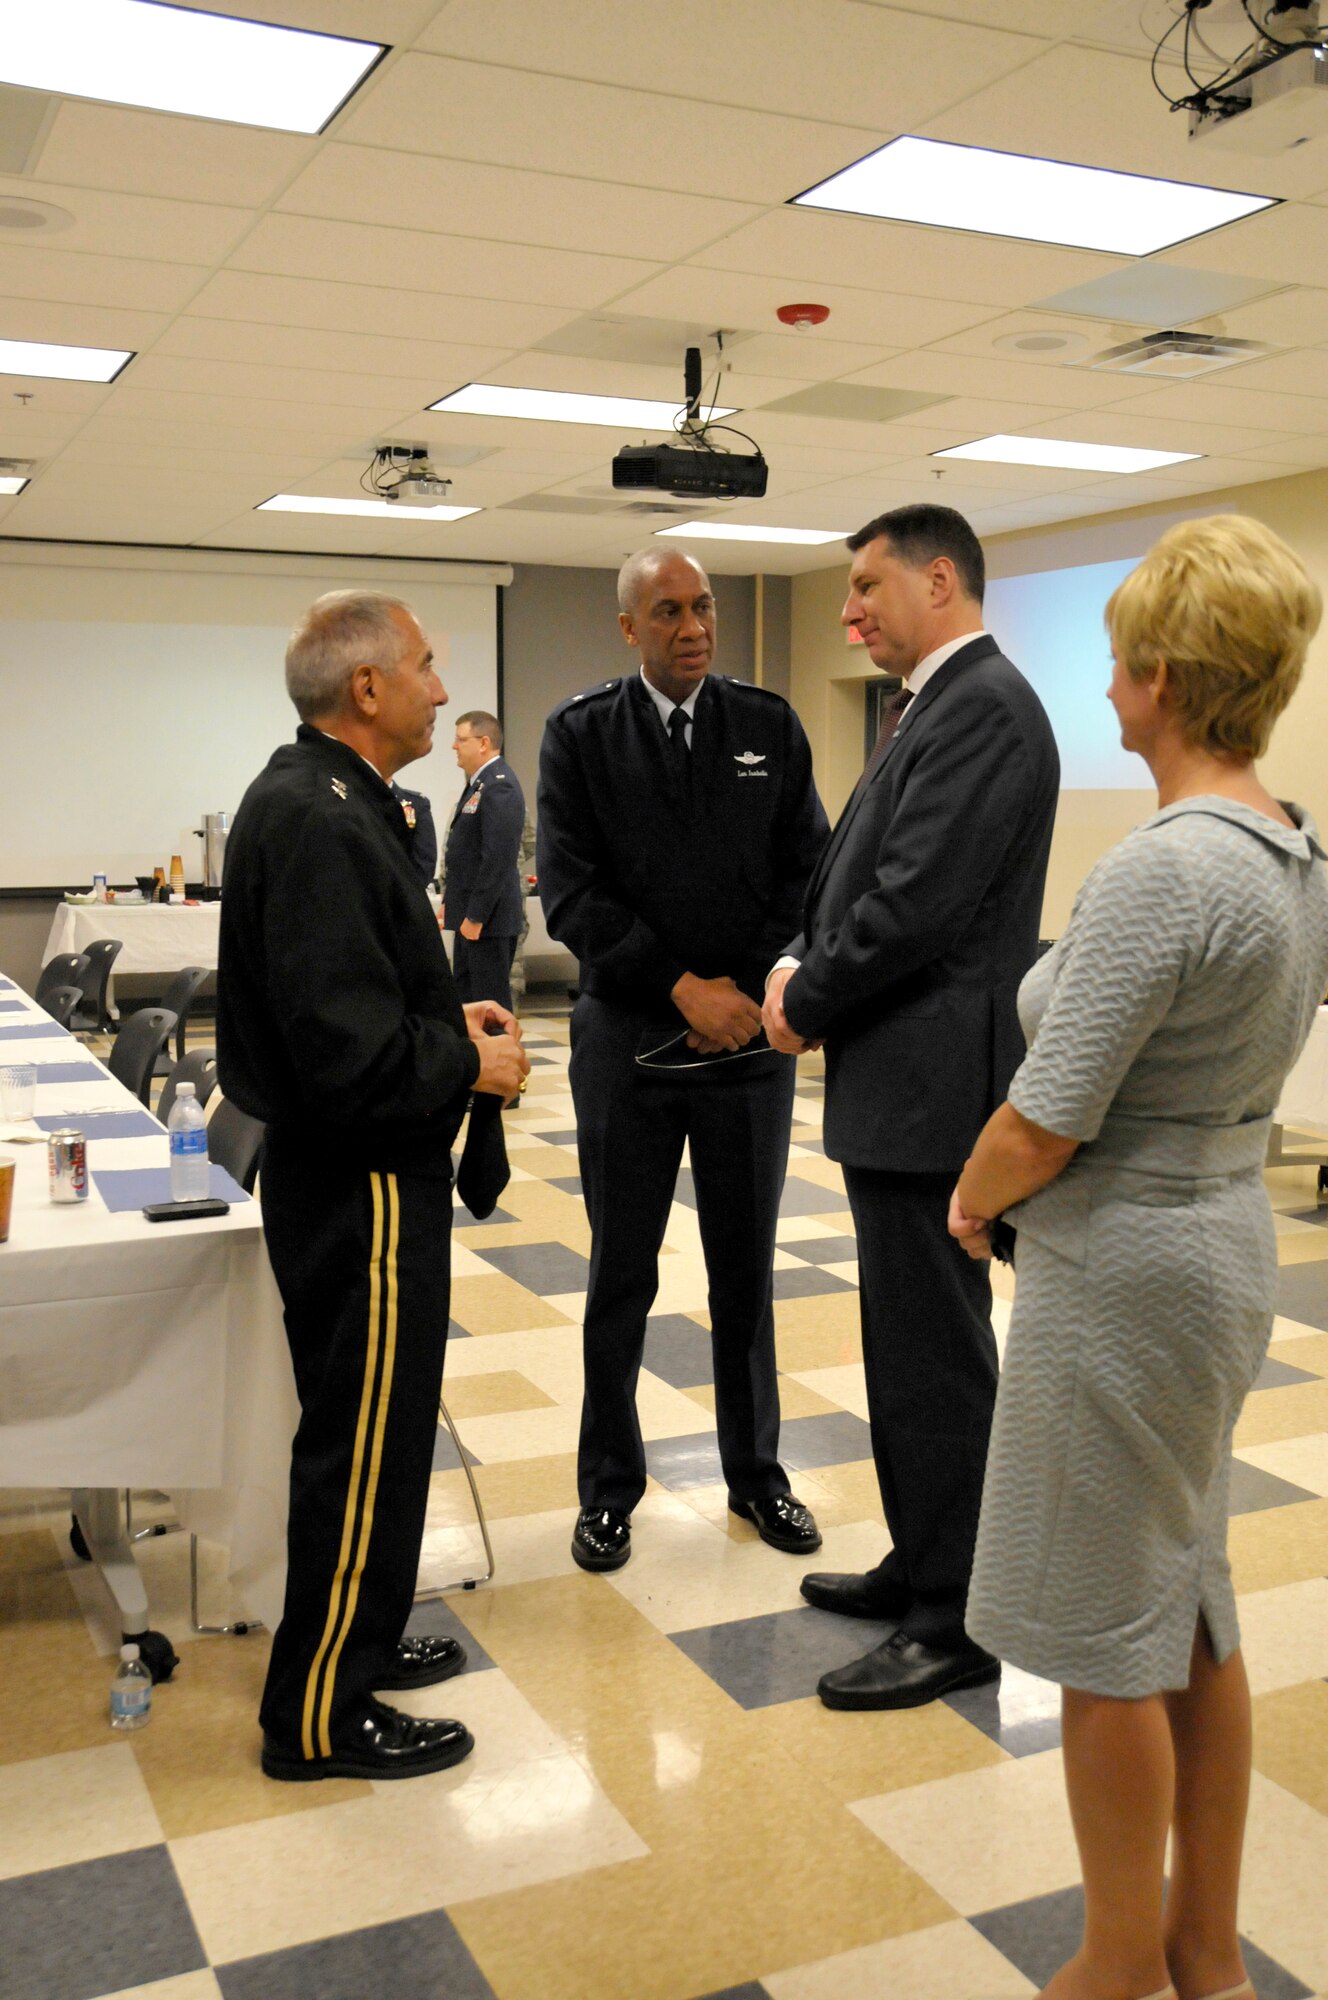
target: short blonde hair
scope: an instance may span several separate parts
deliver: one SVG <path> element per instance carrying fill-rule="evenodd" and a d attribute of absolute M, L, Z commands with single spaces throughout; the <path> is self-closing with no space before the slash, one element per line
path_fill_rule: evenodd
<path fill-rule="evenodd" d="M 1132 680 L 1147 680 L 1165 661 L 1168 687 L 1188 743 L 1219 755 L 1245 760 L 1263 755 L 1274 724 L 1296 690 L 1322 610 L 1321 593 L 1287 543 L 1259 521 L 1238 515 L 1221 515 L 1180 523 L 1168 530 L 1110 597 L 1104 614 L 1115 654 Z"/>
<path fill-rule="evenodd" d="M 341 590 L 326 593 L 314 602 L 290 636 L 285 663 L 287 690 L 302 720 L 309 721 L 335 713 L 343 703 L 356 665 L 370 663 L 389 673 L 394 671 L 410 646 L 410 636 L 400 619 L 415 620 L 409 606 L 393 596 L 366 590 Z"/>

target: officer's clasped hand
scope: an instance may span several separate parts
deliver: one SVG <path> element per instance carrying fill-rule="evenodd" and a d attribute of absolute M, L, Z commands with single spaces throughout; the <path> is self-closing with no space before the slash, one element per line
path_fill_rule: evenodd
<path fill-rule="evenodd" d="M 740 991 L 729 976 L 705 980 L 687 972 L 674 984 L 671 997 L 692 1031 L 687 1038 L 687 1046 L 703 1054 L 738 1051 L 761 1031 L 761 1011 L 756 1002 Z"/>
<path fill-rule="evenodd" d="M 480 1068 L 473 1086 L 474 1091 L 497 1095 L 509 1102 L 520 1094 L 530 1070 L 529 1059 L 521 1045 L 522 1029 L 515 1016 L 494 1001 L 469 1003 L 464 1009 L 468 1032 L 479 1052 Z"/>

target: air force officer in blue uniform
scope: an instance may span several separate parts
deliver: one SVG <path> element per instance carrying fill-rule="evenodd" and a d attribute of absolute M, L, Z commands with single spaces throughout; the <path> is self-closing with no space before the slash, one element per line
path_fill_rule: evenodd
<path fill-rule="evenodd" d="M 548 927 L 581 961 L 581 994 L 572 1018 L 571 1084 L 592 1246 L 584 1335 L 585 1387 L 578 1464 L 581 1507 L 571 1553 L 583 1569 L 618 1569 L 630 1556 L 630 1517 L 645 1488 L 646 1461 L 634 1399 L 649 1312 L 659 1286 L 657 1261 L 684 1146 L 688 1146 L 709 1283 L 718 1445 L 733 1512 L 750 1518 L 770 1545 L 797 1553 L 820 1546 L 813 1518 L 792 1496 L 777 1455 L 779 1421 L 772 1297 L 772 1261 L 791 1122 L 795 1064 L 764 1044 L 759 1007 L 767 967 L 797 923 L 804 891 L 828 829 L 815 789 L 808 741 L 791 707 L 778 695 L 712 672 L 716 610 L 707 577 L 692 559 L 661 548 L 631 557 L 619 576 L 620 627 L 641 669 L 576 696 L 551 714 L 541 751 L 537 864 Z"/>
<path fill-rule="evenodd" d="M 524 891 L 518 866 L 525 816 L 524 796 L 515 773 L 501 756 L 503 734 L 496 717 L 478 709 L 462 715 L 456 723 L 453 750 L 467 781 L 449 824 L 445 854 L 444 927 L 454 930 L 453 975 L 462 1002 L 492 999 L 511 1009 L 511 967 L 522 925 Z"/>

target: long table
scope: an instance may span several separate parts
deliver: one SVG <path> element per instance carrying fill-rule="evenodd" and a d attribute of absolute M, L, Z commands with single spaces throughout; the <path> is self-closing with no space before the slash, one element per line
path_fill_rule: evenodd
<path fill-rule="evenodd" d="M 84 951 L 89 942 L 107 938 L 119 939 L 123 945 L 113 970 L 124 975 L 174 973 L 188 965 L 199 965 L 215 971 L 218 961 L 220 901 L 193 906 L 162 904 L 58 904 L 43 953 L 43 966 L 59 953 Z"/>
<path fill-rule="evenodd" d="M 12 983 L 0 977 L 0 1064 L 31 1062 L 37 1069 L 37 1126 L 75 1125 L 86 1131 L 90 1187 L 86 1202 L 63 1206 L 49 1201 L 45 1144 L 4 1144 L 19 1128 L 0 1125 L 0 1150 L 17 1161 L 11 1240 L 0 1247 L 0 1485 L 69 1488 L 83 1535 L 118 1603 L 124 1632 L 134 1636 L 147 1625 L 146 1597 L 119 1517 L 118 1490 L 142 1486 L 168 1491 L 184 1526 L 227 1548 L 230 1582 L 248 1613 L 272 1625 L 279 1616 L 283 1592 L 289 1451 L 298 1409 L 278 1296 L 263 1244 L 259 1204 L 234 1189 L 229 1215 L 202 1221 L 151 1225 L 140 1212 L 142 1201 L 165 1198 L 169 1164 L 165 1131 L 126 1089 Z"/>

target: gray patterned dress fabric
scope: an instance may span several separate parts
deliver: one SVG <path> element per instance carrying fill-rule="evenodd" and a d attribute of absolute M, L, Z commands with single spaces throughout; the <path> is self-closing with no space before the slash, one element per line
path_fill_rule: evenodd
<path fill-rule="evenodd" d="M 1311 818 L 1290 805 L 1295 831 L 1229 799 L 1189 797 L 1149 818 L 1096 866 L 1082 888 L 1063 939 L 1024 978 L 1018 1004 L 1030 1051 L 1010 1086 L 1010 1103 L 1043 1129 L 1084 1142 L 1055 1182 L 1008 1213 L 1018 1229 L 1016 1298 L 992 1434 L 966 1627 L 981 1646 L 1031 1672 L 1088 1692 L 1129 1699 L 1186 1686 L 1197 1615 L 1204 1615 L 1219 1661 L 1240 1644 L 1225 1538 L 1232 1429 L 1265 1355 L 1274 1312 L 1276 1257 L 1272 1217 L 1261 1174 L 1276 1099 L 1328 985 L 1328 872 Z"/>

